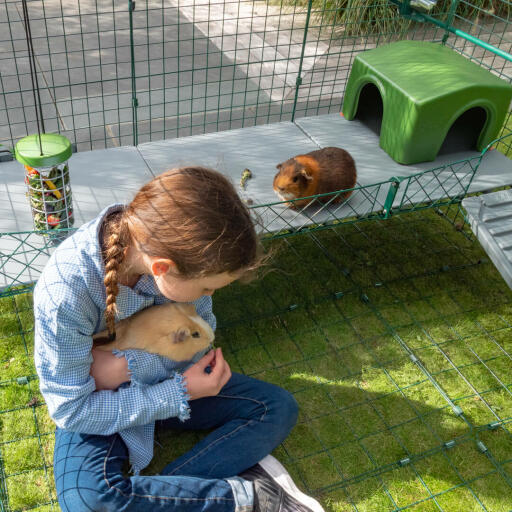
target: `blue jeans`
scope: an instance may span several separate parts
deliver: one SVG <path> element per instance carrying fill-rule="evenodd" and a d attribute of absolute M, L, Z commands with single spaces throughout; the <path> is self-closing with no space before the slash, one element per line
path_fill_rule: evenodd
<path fill-rule="evenodd" d="M 183 430 L 215 429 L 185 454 L 167 465 L 159 475 L 122 477 L 123 465 L 128 458 L 127 448 L 118 434 L 102 436 L 72 432 L 57 427 L 55 439 L 54 469 L 58 500 L 63 512 L 102 511 L 127 511 L 243 512 L 252 510 L 252 484 L 235 476 L 265 457 L 284 440 L 296 422 L 298 407 L 292 395 L 280 387 L 235 373 L 217 396 L 190 401 L 191 417 L 185 423 L 173 418 L 157 422 L 157 428 L 169 428 Z"/>

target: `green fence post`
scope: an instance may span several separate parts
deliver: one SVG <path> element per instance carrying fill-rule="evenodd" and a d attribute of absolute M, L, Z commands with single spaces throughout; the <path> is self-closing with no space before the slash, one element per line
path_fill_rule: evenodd
<path fill-rule="evenodd" d="M 136 85 L 135 62 L 134 48 L 133 25 L 133 12 L 135 9 L 135 5 L 136 5 L 134 0 L 128 0 L 129 16 L 130 45 L 131 61 L 131 76 L 132 98 L 132 115 L 133 137 L 133 144 L 135 147 L 138 143 L 137 117 L 137 113 L 138 101 L 136 95 Z"/>
<path fill-rule="evenodd" d="M 401 182 L 403 178 L 392 177 L 390 181 L 391 181 L 387 196 L 385 202 L 383 211 L 381 217 L 385 219 L 389 218 L 391 214 L 392 205 L 396 195 Z"/>
<path fill-rule="evenodd" d="M 300 59 L 298 73 L 296 81 L 296 88 L 294 98 L 293 109 L 291 119 L 292 123 L 294 120 L 296 111 L 296 107 L 298 98 L 299 88 L 302 83 L 302 79 L 301 75 L 306 44 L 309 25 L 311 13 L 312 3 L 313 0 L 308 0 L 308 8 L 306 20 L 304 29 L 304 33 Z"/>
<path fill-rule="evenodd" d="M 447 16 L 446 23 L 447 25 L 451 26 L 453 21 L 454 16 L 459 3 L 459 0 L 452 0 L 450 7 L 450 9 Z M 442 39 L 442 44 L 445 44 L 450 34 L 450 32 L 446 29 L 445 28 L 445 33 Z"/>

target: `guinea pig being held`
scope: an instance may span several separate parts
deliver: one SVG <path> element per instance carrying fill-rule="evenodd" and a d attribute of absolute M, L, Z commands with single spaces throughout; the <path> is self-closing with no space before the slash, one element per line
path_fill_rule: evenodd
<path fill-rule="evenodd" d="M 195 354 L 207 348 L 214 341 L 214 334 L 210 325 L 197 314 L 194 305 L 181 303 L 165 303 L 161 305 L 153 306 L 140 311 L 132 316 L 122 320 L 116 324 L 116 340 L 108 342 L 108 331 L 103 331 L 93 336 L 94 347 L 105 351 L 133 349 L 138 349 L 158 354 L 175 361 L 183 361 L 191 359 Z"/>
<path fill-rule="evenodd" d="M 356 185 L 357 175 L 355 163 L 350 154 L 343 149 L 334 147 L 327 147 L 305 154 L 296 156 L 276 166 L 279 171 L 274 177 L 273 186 L 275 192 L 283 201 L 354 188 Z M 333 195 L 317 199 L 325 202 L 329 201 L 336 202 L 347 199 L 352 191 L 339 195 L 333 200 Z M 290 207 L 295 208 L 304 207 L 314 200 L 308 199 L 303 201 L 296 201 L 286 204 Z"/>

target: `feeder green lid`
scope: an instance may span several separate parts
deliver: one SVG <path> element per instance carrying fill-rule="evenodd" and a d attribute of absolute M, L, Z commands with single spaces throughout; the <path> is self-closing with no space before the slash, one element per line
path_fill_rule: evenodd
<path fill-rule="evenodd" d="M 20 140 L 15 147 L 15 156 L 18 161 L 23 164 L 32 167 L 48 167 L 57 165 L 69 159 L 72 154 L 72 150 L 70 141 L 62 135 L 49 133 L 50 134 L 41 134 L 41 142 L 43 153 L 42 156 L 39 139 L 39 135 L 30 135 Z"/>

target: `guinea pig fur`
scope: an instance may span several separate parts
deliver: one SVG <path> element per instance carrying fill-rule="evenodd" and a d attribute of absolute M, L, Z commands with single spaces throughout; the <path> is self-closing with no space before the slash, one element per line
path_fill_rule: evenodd
<path fill-rule="evenodd" d="M 279 198 L 284 201 L 342 190 L 352 189 L 356 186 L 357 174 L 355 163 L 350 154 L 342 148 L 328 147 L 305 154 L 298 155 L 276 166 L 279 172 L 274 176 L 273 187 Z M 348 198 L 352 191 L 337 195 L 333 200 L 332 194 L 318 199 L 316 201 L 328 202 L 326 201 L 339 202 Z M 314 200 L 308 200 L 288 202 L 287 206 L 294 208 L 304 207 Z"/>
<path fill-rule="evenodd" d="M 103 331 L 93 336 L 94 346 L 100 350 L 111 351 L 115 349 L 123 350 L 130 349 L 137 349 L 161 355 L 175 361 L 183 361 L 191 359 L 195 354 L 207 348 L 214 341 L 214 334 L 210 325 L 197 314 L 194 305 L 182 303 L 166 303 L 147 308 L 127 318 L 120 321 L 116 324 L 116 339 L 108 343 L 108 331 Z"/>

